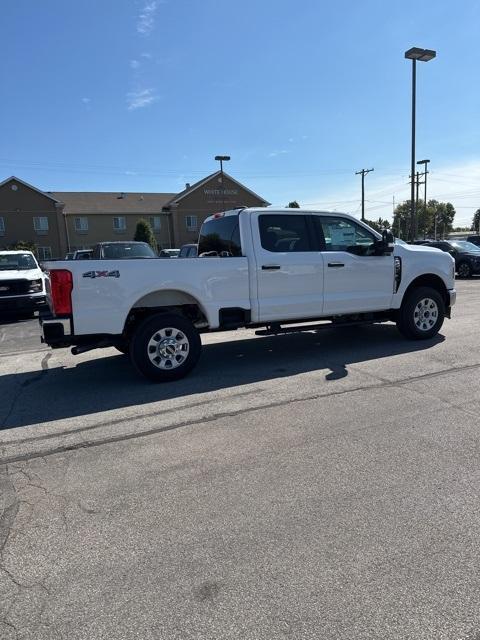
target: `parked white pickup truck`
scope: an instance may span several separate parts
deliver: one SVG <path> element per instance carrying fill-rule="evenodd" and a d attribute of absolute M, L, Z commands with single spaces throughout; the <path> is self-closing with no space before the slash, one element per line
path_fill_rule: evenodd
<path fill-rule="evenodd" d="M 391 233 L 379 234 L 348 214 L 279 209 L 235 209 L 206 219 L 200 231 L 198 257 L 188 260 L 73 261 L 47 264 L 50 274 L 50 315 L 41 319 L 44 341 L 54 348 L 73 346 L 72 353 L 79 353 L 98 347 L 114 346 L 129 355 L 136 368 L 150 380 L 164 381 L 182 378 L 195 366 L 201 351 L 200 333 L 243 327 L 254 328 L 264 327 L 271 334 L 293 330 L 291 325 L 310 321 L 329 320 L 333 323 L 394 321 L 403 335 L 411 339 L 429 339 L 438 333 L 455 300 L 454 261 L 449 254 L 428 247 L 395 244 Z"/>
<path fill-rule="evenodd" d="M 26 317 L 33 317 L 36 310 L 41 310 L 46 304 L 45 284 L 47 279 L 32 252 L 25 250 L 0 250 L 0 313 L 6 313 Z"/>

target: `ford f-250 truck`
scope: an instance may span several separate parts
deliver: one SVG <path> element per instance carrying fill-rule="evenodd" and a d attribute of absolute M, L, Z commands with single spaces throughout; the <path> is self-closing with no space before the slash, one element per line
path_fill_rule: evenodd
<path fill-rule="evenodd" d="M 213 215 L 204 222 L 200 231 L 198 257 L 190 260 L 133 260 L 51 263 L 49 300 L 52 314 L 41 319 L 44 341 L 54 348 L 72 346 L 74 355 L 93 348 L 114 346 L 129 355 L 135 367 L 146 377 L 157 382 L 182 378 L 195 366 L 201 351 L 200 333 L 238 328 L 267 328 L 261 333 L 277 333 L 292 330 L 294 324 L 327 320 L 333 323 L 394 321 L 403 335 L 411 339 L 428 339 L 437 334 L 456 299 L 453 258 L 446 253 L 426 247 L 396 244 L 391 233 L 380 234 L 348 214 L 299 210 L 239 209 Z M 297 330 L 312 328 L 303 324 Z"/>

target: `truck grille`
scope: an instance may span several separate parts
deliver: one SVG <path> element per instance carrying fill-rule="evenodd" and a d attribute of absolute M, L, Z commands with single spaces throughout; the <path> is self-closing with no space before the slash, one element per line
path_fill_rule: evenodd
<path fill-rule="evenodd" d="M 29 280 L 23 279 L 18 279 L 14 280 L 0 280 L 0 297 L 5 296 L 9 296 L 27 294 L 29 289 L 30 284 Z"/>

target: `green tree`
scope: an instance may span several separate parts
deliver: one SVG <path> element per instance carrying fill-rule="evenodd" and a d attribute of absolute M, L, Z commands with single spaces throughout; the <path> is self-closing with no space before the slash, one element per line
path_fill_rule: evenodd
<path fill-rule="evenodd" d="M 157 249 L 157 243 L 152 229 L 149 223 L 144 219 L 140 219 L 137 223 L 134 238 L 135 241 L 140 241 L 148 243 L 156 253 Z"/>
<path fill-rule="evenodd" d="M 456 213 L 454 208 L 452 204 L 448 202 L 446 203 L 440 202 L 437 207 L 434 214 L 437 220 L 437 232 L 444 238 L 452 231 L 454 218 Z"/>
<path fill-rule="evenodd" d="M 378 220 L 365 220 L 365 223 L 375 230 L 379 232 L 381 232 L 385 229 L 390 229 L 391 226 L 389 221 L 380 217 L 379 216 Z"/>
<path fill-rule="evenodd" d="M 300 207 L 299 203 L 295 200 L 290 202 L 289 201 L 288 208 L 300 208 Z"/>
<path fill-rule="evenodd" d="M 474 231 L 479 232 L 480 228 L 480 208 L 478 209 L 477 209 L 474 215 L 472 222 L 471 230 Z"/>
<path fill-rule="evenodd" d="M 417 236 L 420 238 L 434 238 L 436 228 L 437 237 L 444 237 L 450 233 L 453 227 L 453 221 L 456 213 L 452 203 L 439 202 L 436 200 L 429 200 L 425 209 L 423 200 L 419 200 L 417 207 Z M 395 235 L 404 239 L 411 239 L 411 214 L 410 199 L 396 206 L 394 214 L 394 218 L 392 227 Z"/>
<path fill-rule="evenodd" d="M 404 239 L 408 239 L 410 235 L 411 223 L 410 199 L 398 205 L 395 209 L 392 227 L 393 233 L 398 237 Z"/>
<path fill-rule="evenodd" d="M 37 249 L 35 244 L 31 241 L 27 241 L 20 240 L 10 245 L 10 250 L 23 250 L 30 251 L 35 254 L 37 253 Z"/>

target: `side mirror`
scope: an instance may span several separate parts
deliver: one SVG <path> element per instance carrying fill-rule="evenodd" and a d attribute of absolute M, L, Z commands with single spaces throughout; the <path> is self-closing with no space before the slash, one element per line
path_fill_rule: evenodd
<path fill-rule="evenodd" d="M 382 239 L 386 246 L 389 248 L 393 249 L 395 241 L 395 240 L 394 236 L 392 232 L 385 229 L 382 233 Z"/>
<path fill-rule="evenodd" d="M 374 240 L 374 255 L 383 255 L 392 253 L 394 248 L 395 239 L 393 233 L 385 229 L 382 233 L 382 240 Z"/>

